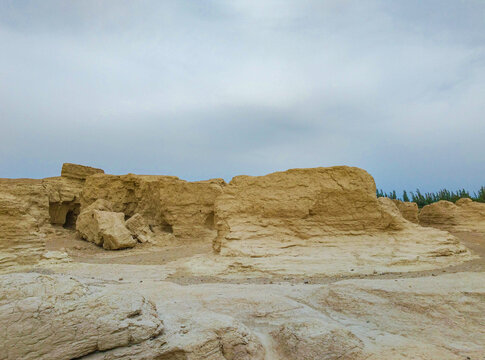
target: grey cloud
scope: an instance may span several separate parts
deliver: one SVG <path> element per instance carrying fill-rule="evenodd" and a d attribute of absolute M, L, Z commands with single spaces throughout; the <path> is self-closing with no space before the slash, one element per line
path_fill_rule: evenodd
<path fill-rule="evenodd" d="M 485 164 L 485 101 L 485 5 L 480 1 L 273 1 L 88 1 L 76 2 L 54 1 L 3 1 L 0 5 L 0 166 L 1 177 L 44 177 L 58 174 L 62 161 L 90 164 L 114 173 L 128 172 L 170 174 L 193 180 L 219 176 L 227 179 L 242 173 L 257 175 L 288 168 L 345 164 L 367 168 L 381 188 L 437 190 L 440 186 L 477 188 L 485 183 Z"/>

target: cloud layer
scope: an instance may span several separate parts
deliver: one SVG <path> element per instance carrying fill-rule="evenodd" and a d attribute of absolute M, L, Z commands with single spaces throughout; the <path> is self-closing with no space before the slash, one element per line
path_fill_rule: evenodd
<path fill-rule="evenodd" d="M 171 174 L 190 180 L 246 174 L 257 175 L 289 168 L 348 164 L 368 169 L 382 189 L 436 190 L 443 186 L 476 189 L 485 183 L 485 6 L 482 1 L 264 1 L 81 1 L 11 1 L 0 2 L 0 177 L 41 177 L 58 175 L 61 162 L 75 162 L 100 167 L 111 173 Z"/>

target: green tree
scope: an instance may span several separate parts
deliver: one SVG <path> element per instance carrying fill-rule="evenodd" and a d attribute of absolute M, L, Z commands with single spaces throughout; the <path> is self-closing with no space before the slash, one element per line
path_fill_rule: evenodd
<path fill-rule="evenodd" d="M 406 191 L 405 189 L 403 192 L 403 196 L 402 198 L 404 202 L 409 202 L 410 200 Z"/>

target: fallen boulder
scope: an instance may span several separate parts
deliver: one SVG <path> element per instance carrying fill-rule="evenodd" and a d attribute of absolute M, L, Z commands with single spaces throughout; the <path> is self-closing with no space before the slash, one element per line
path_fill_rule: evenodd
<path fill-rule="evenodd" d="M 79 215 L 76 224 L 76 229 L 82 238 L 106 249 L 113 250 L 134 247 L 137 242 L 133 237 L 125 225 L 124 219 L 125 215 L 122 213 L 110 211 L 112 205 L 105 200 L 100 199 L 95 202 L 82 211 Z"/>

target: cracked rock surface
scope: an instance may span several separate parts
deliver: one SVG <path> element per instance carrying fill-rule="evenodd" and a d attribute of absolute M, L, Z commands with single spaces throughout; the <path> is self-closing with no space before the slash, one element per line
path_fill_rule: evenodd
<path fill-rule="evenodd" d="M 75 278 L 57 275 L 44 275 L 31 273 L 0 275 L 0 359 L 65 359 L 78 358 L 99 351 L 105 351 L 121 347 L 130 346 L 159 335 L 163 329 L 163 324 L 157 314 L 154 304 L 139 295 L 120 292 L 113 292 L 87 285 Z"/>

